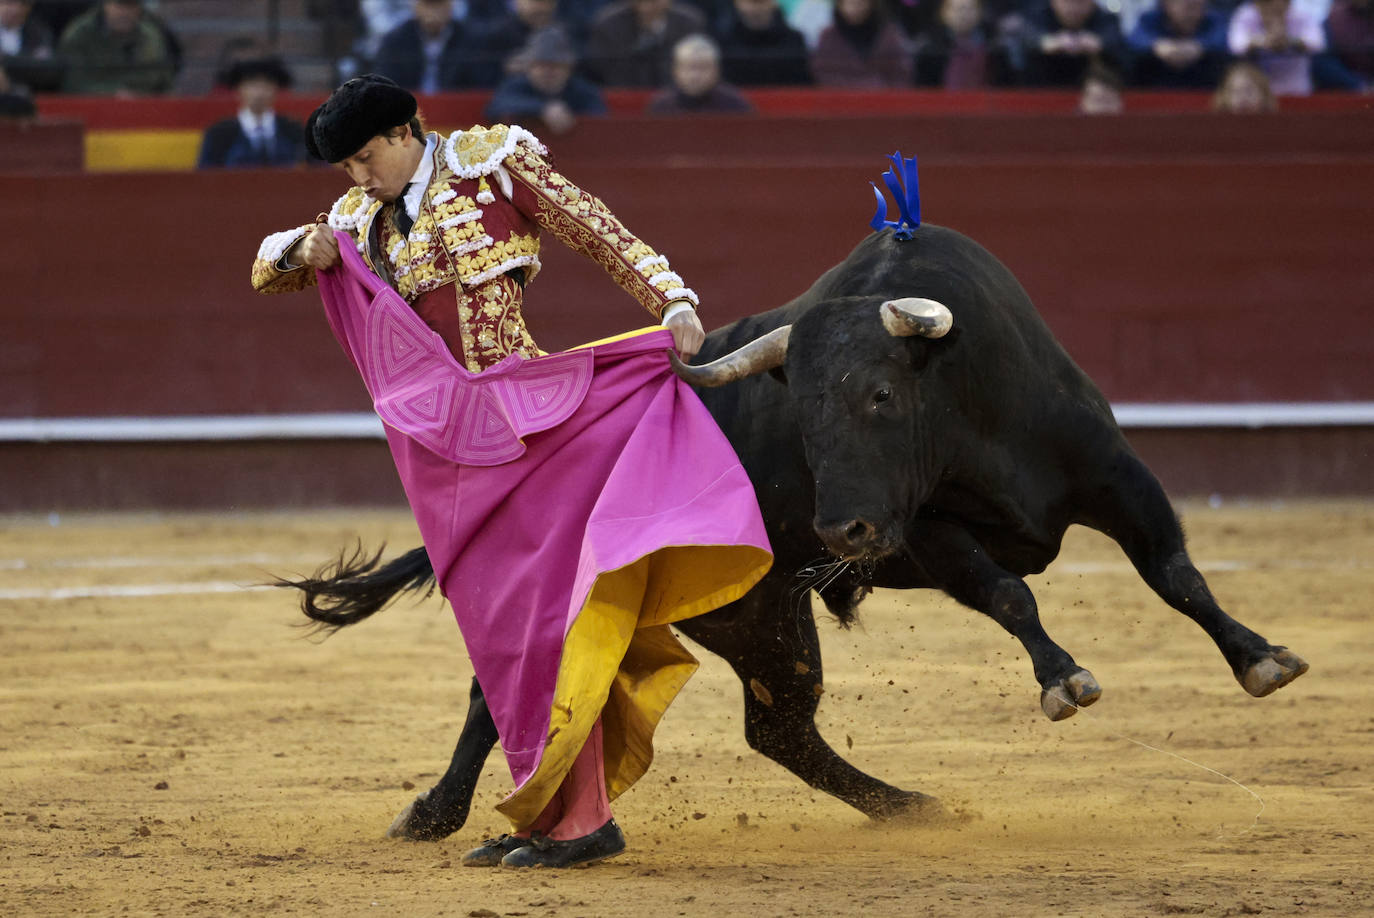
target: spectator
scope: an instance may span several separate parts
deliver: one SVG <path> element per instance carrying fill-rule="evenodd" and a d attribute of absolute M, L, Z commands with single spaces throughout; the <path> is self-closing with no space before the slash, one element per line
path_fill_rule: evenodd
<path fill-rule="evenodd" d="M 940 16 L 941 0 L 880 0 L 881 5 L 888 18 L 899 26 L 909 41 L 914 41 L 939 21 Z M 1021 0 L 994 0 L 999 4 L 1006 4 L 1019 10 L 1022 5 Z"/>
<path fill-rule="evenodd" d="M 803 36 L 809 50 L 815 51 L 821 35 L 832 24 L 834 17 L 834 0 L 779 0 L 779 6 L 788 25 L 798 30 Z M 722 25 L 728 17 L 729 4 L 727 10 L 712 21 L 718 26 Z"/>
<path fill-rule="evenodd" d="M 951 90 L 977 89 L 993 85 L 1004 85 L 1012 81 L 1012 68 L 1005 44 L 994 36 L 984 20 L 981 0 L 943 0 L 940 9 L 939 20 L 917 38 L 914 57 L 915 83 L 920 86 L 942 87 Z"/>
<path fill-rule="evenodd" d="M 390 78 L 399 85 L 413 92 L 432 93 L 480 85 L 470 58 L 473 39 L 453 15 L 451 0 L 413 0 L 411 17 L 387 33 L 382 39 L 374 63 L 375 71 Z"/>
<path fill-rule="evenodd" d="M 506 75 L 508 61 L 524 47 L 534 33 L 557 23 L 558 0 L 513 0 L 512 10 L 495 21 L 481 32 L 473 46 L 475 77 L 482 87 L 496 87 Z"/>
<path fill-rule="evenodd" d="M 386 35 L 414 17 L 413 0 L 357 0 L 356 6 L 364 34 L 359 48 L 367 58 L 375 58 Z M 506 15 L 508 9 L 505 0 L 442 0 L 449 8 L 451 18 L 461 21 L 470 31 L 480 31 L 489 27 Z"/>
<path fill-rule="evenodd" d="M 1237 9 L 1230 22 L 1228 39 L 1231 52 L 1238 57 L 1247 58 L 1264 71 L 1275 95 L 1309 95 L 1313 89 L 1311 66 L 1313 55 L 1325 51 L 1325 38 L 1320 20 L 1290 5 L 1289 0 L 1250 0 Z"/>
<path fill-rule="evenodd" d="M 787 24 L 776 0 L 734 0 L 734 10 L 720 34 L 724 77 L 737 86 L 789 85 L 807 85 L 812 83 L 806 44 L 801 33 Z"/>
<path fill-rule="evenodd" d="M 1220 113 L 1243 114 L 1267 113 L 1277 111 L 1277 101 L 1272 91 L 1268 77 L 1260 68 L 1250 62 L 1240 61 L 1232 64 L 1224 76 L 1219 88 L 1213 97 L 1213 110 Z"/>
<path fill-rule="evenodd" d="M 16 87 L 25 87 L 31 91 L 48 91 L 57 89 L 61 81 L 61 68 L 54 54 L 54 37 L 47 25 L 32 13 L 32 3 L 25 0 L 0 0 L 0 70 L 4 71 L 13 85 L 11 91 Z"/>
<path fill-rule="evenodd" d="M 61 36 L 57 51 L 67 66 L 62 88 L 67 92 L 90 94 L 110 94 L 122 97 L 161 93 L 169 90 L 175 71 L 175 60 L 161 28 L 145 15 L 140 0 L 104 0 L 72 22 Z"/>
<path fill-rule="evenodd" d="M 1100 64 L 1094 64 L 1088 68 L 1079 97 L 1079 113 L 1090 115 L 1114 115 L 1119 114 L 1125 109 L 1122 95 L 1123 81 L 1117 73 Z"/>
<path fill-rule="evenodd" d="M 678 42 L 674 48 L 671 86 L 663 90 L 650 100 L 646 112 L 655 115 L 673 115 L 693 113 L 745 113 L 753 111 L 753 106 L 733 87 L 721 81 L 721 53 L 717 44 L 706 35 L 694 34 Z"/>
<path fill-rule="evenodd" d="M 1133 55 L 1133 82 L 1139 86 L 1166 88 L 1216 88 L 1229 57 L 1226 19 L 1220 14 L 1207 8 L 1206 0 L 1159 0 L 1159 6 L 1142 14 L 1127 41 Z"/>
<path fill-rule="evenodd" d="M 678 41 L 690 34 L 702 31 L 706 28 L 705 18 L 695 7 L 668 0 L 618 0 L 602 10 L 592 24 L 587 43 L 587 73 L 603 86 L 663 87 L 671 80 L 671 52 Z"/>
<path fill-rule="evenodd" d="M 906 87 L 912 84 L 912 51 L 899 27 L 887 19 L 874 0 L 835 0 L 833 23 L 822 32 L 810 59 L 812 72 L 818 85 L 829 87 L 872 89 Z"/>
<path fill-rule="evenodd" d="M 1330 51 L 1347 71 L 1366 88 L 1374 82 L 1374 3 L 1369 0 L 1334 0 L 1325 24 Z"/>
<path fill-rule="evenodd" d="M 557 25 L 535 32 L 516 60 L 520 72 L 514 72 L 505 78 L 486 107 L 485 116 L 490 122 L 527 123 L 531 119 L 540 120 L 552 134 L 564 134 L 576 125 L 578 115 L 605 115 L 606 106 L 599 89 L 589 81 L 573 73 L 577 62 L 575 51 L 564 30 Z"/>
<path fill-rule="evenodd" d="M 303 124 L 273 111 L 277 92 L 290 86 L 292 77 L 278 58 L 236 61 L 230 68 L 226 79 L 238 97 L 240 105 L 238 116 L 212 124 L 203 136 L 197 168 L 292 166 L 305 162 L 306 152 Z"/>
<path fill-rule="evenodd" d="M 1026 28 L 1022 38 L 1024 51 L 1022 80 L 1028 85 L 1054 87 L 1081 87 L 1089 66 L 1096 60 L 1117 70 L 1123 62 L 1124 44 L 1116 15 L 1098 7 L 1093 0 L 1050 0 L 1028 14 Z"/>

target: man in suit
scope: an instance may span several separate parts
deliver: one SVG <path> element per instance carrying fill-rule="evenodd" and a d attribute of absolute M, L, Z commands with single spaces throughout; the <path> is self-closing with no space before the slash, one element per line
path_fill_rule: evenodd
<path fill-rule="evenodd" d="M 431 93 L 475 86 L 479 81 L 473 67 L 475 52 L 472 38 L 453 14 L 450 0 L 414 0 L 413 16 L 383 36 L 374 61 L 375 70 L 412 92 Z"/>
<path fill-rule="evenodd" d="M 240 109 L 235 117 L 215 123 L 205 132 L 197 164 L 198 168 L 237 167 L 257 168 L 299 165 L 307 159 L 303 126 L 297 121 L 275 113 L 274 106 L 277 92 L 290 86 L 291 76 L 279 59 L 270 57 L 236 62 L 229 70 L 228 81 L 239 99 Z"/>
<path fill-rule="evenodd" d="M 660 88 L 670 81 L 672 51 L 677 42 L 691 34 L 706 31 L 707 23 L 697 7 L 672 0 L 617 0 L 602 9 L 593 22 L 588 40 L 585 60 L 587 73 L 602 86 Z"/>

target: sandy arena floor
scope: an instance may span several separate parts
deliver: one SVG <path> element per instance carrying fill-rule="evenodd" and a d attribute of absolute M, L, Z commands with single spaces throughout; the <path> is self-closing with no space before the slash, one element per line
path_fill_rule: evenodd
<path fill-rule="evenodd" d="M 403 843 L 382 837 L 394 814 L 441 773 L 462 720 L 470 671 L 453 619 L 438 600 L 401 605 L 322 644 L 303 639 L 290 597 L 244 587 L 277 572 L 308 572 L 354 535 L 401 550 L 419 542 L 403 513 L 0 519 L 0 915 L 99 915 L 710 916 L 850 915 L 1351 915 L 1374 912 L 1374 686 L 1367 669 L 1374 658 L 1374 502 L 1182 507 L 1194 556 L 1231 614 L 1310 661 L 1310 673 L 1268 700 L 1246 697 L 1202 632 L 1152 595 L 1105 537 L 1074 529 L 1059 562 L 1034 582 L 1047 628 L 1105 687 L 1100 704 L 1065 723 L 1046 722 L 1022 649 L 990 622 L 933 593 L 877 593 L 863 607 L 860 627 L 848 633 L 823 620 L 827 694 L 820 709 L 822 732 L 858 766 L 899 785 L 935 794 L 964 819 L 941 825 L 875 825 L 750 750 L 742 738 L 739 682 L 712 656 L 665 719 L 652 772 L 616 806 L 632 847 L 622 858 L 587 870 L 526 872 L 459 868 L 461 853 L 501 825 L 492 807 L 509 786 L 499 753 L 490 760 L 468 826 L 444 843 Z"/>

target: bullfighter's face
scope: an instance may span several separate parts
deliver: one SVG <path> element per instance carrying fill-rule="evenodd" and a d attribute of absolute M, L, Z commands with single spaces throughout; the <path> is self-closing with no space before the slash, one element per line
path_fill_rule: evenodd
<path fill-rule="evenodd" d="M 424 146 L 410 131 L 409 126 L 402 126 L 387 133 L 377 135 L 355 153 L 336 164 L 345 171 L 354 184 L 363 188 L 370 197 L 385 203 L 393 202 L 399 197 L 414 173 Z"/>

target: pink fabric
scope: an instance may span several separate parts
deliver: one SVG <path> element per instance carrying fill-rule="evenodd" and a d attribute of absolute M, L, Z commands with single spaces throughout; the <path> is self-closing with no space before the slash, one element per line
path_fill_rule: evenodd
<path fill-rule="evenodd" d="M 342 271 L 321 272 L 320 285 L 328 319 L 337 338 L 361 373 L 381 419 L 442 457 L 467 465 L 492 465 L 510 461 L 525 452 L 520 437 L 560 424 L 578 407 L 591 381 L 592 352 L 574 351 L 529 361 L 515 354 L 477 375 L 456 363 L 439 335 L 428 327 L 403 298 L 367 268 L 346 233 L 336 233 L 344 266 Z"/>
<path fill-rule="evenodd" d="M 511 420 L 510 430 L 519 430 L 521 412 L 509 402 L 549 380 L 572 379 L 558 392 L 573 391 L 577 378 L 567 370 L 589 359 L 593 371 L 581 397 L 559 424 L 526 433 L 518 458 L 494 465 L 457 459 L 447 444 L 469 442 L 464 431 L 455 441 L 447 428 L 467 423 L 465 416 L 387 425 L 385 433 L 442 591 L 453 607 L 517 785 L 534 772 L 542 752 L 564 637 L 599 575 L 627 565 L 664 547 L 687 545 L 748 545 L 770 550 L 752 487 L 731 446 L 690 387 L 673 375 L 666 355 L 673 339 L 666 329 L 587 349 L 528 360 L 513 357 L 477 376 L 460 370 L 437 333 L 402 332 L 404 366 L 424 367 L 405 377 L 408 392 L 487 387 L 487 379 L 537 381 L 528 387 L 489 386 L 487 390 L 498 403 L 485 417 Z M 334 331 L 367 380 L 402 378 L 371 364 L 395 360 L 396 349 L 366 347 L 371 329 L 409 326 L 398 314 L 409 306 L 374 276 L 354 253 L 338 268 L 321 273 L 321 292 Z M 373 394 L 389 406 L 397 401 L 384 388 Z M 352 253 L 352 245 L 341 239 L 341 252 Z M 467 404 L 459 390 L 452 404 Z"/>

